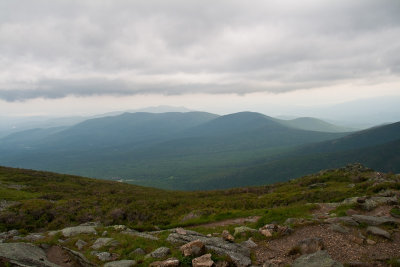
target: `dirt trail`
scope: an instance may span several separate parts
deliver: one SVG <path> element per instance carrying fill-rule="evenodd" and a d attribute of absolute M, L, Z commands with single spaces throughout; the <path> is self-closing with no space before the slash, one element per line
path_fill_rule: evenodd
<path fill-rule="evenodd" d="M 298 255 L 289 256 L 288 253 L 298 242 L 307 238 L 317 237 L 322 238 L 326 249 L 333 259 L 343 263 L 358 262 L 375 262 L 375 266 L 387 266 L 378 262 L 384 260 L 397 257 L 400 257 L 400 232 L 393 233 L 393 241 L 379 239 L 375 245 L 359 244 L 354 242 L 352 236 L 358 236 L 358 229 L 353 229 L 353 233 L 345 234 L 339 233 L 331 230 L 328 225 L 313 225 L 296 229 L 293 234 L 273 240 L 259 242 L 259 247 L 255 249 L 255 252 L 258 264 L 263 264 L 267 259 L 277 263 L 281 266 L 292 263 Z"/>

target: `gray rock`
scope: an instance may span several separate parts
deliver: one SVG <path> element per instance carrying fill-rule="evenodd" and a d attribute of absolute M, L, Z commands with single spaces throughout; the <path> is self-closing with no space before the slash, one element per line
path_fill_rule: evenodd
<path fill-rule="evenodd" d="M 322 239 L 321 238 L 313 237 L 314 238 L 309 238 L 299 241 L 297 245 L 300 249 L 300 253 L 303 254 L 311 254 L 324 249 L 324 244 Z"/>
<path fill-rule="evenodd" d="M 349 232 L 350 231 L 346 228 L 340 225 L 336 224 L 332 224 L 329 228 L 333 231 L 338 232 L 344 234 L 348 234 Z"/>
<path fill-rule="evenodd" d="M 23 266 L 27 266 L 50 267 L 59 267 L 59 266 L 49 261 L 48 260 L 44 251 L 40 248 L 32 244 L 28 243 L 0 243 L 0 258 L 3 258 L 10 262 L 12 265 Z"/>
<path fill-rule="evenodd" d="M 97 234 L 97 233 L 94 226 L 85 226 L 79 225 L 81 226 L 70 227 L 62 229 L 61 231 L 64 237 L 69 237 L 81 234 Z"/>
<path fill-rule="evenodd" d="M 96 256 L 99 260 L 104 261 L 115 261 L 119 256 L 118 254 L 106 252 L 100 252 L 94 251 L 93 250 L 92 255 Z"/>
<path fill-rule="evenodd" d="M 242 266 L 246 267 L 251 265 L 250 253 L 250 249 L 243 245 L 229 242 L 219 237 L 208 237 L 194 231 L 187 230 L 186 235 L 181 235 L 175 232 L 172 233 L 168 236 L 167 241 L 176 244 L 184 244 L 198 239 L 202 241 L 205 245 L 207 250 L 215 251 L 218 255 L 225 256 L 229 256 L 232 260 L 237 266 Z"/>
<path fill-rule="evenodd" d="M 255 229 L 244 226 L 239 226 L 241 227 L 235 227 L 234 230 L 234 236 L 237 236 L 243 234 L 241 233 L 252 232 L 257 232 L 257 230 Z"/>
<path fill-rule="evenodd" d="M 19 231 L 14 229 L 15 230 L 11 230 L 7 232 L 4 232 L 0 233 L 0 238 L 3 239 L 9 239 L 14 237 L 15 236 L 19 235 Z"/>
<path fill-rule="evenodd" d="M 136 249 L 129 254 L 129 256 L 141 255 L 145 255 L 146 253 L 142 248 L 138 248 Z"/>
<path fill-rule="evenodd" d="M 367 228 L 367 233 L 368 233 L 379 236 L 389 239 L 391 239 L 391 237 L 390 233 L 380 228 L 374 226 L 370 226 L 368 227 Z"/>
<path fill-rule="evenodd" d="M 352 215 L 351 217 L 356 221 L 359 223 L 364 223 L 368 225 L 374 226 L 384 224 L 388 224 L 386 223 L 393 224 L 397 224 L 397 221 L 394 219 L 390 217 L 379 217 L 375 216 L 359 215 Z"/>
<path fill-rule="evenodd" d="M 193 259 L 192 262 L 192 266 L 195 267 L 210 267 L 214 266 L 214 262 L 211 258 L 211 254 L 206 254 L 199 257 Z"/>
<path fill-rule="evenodd" d="M 150 234 L 142 232 L 139 232 L 131 229 L 127 229 L 127 230 L 121 232 L 121 233 L 129 235 L 143 238 L 151 240 L 155 240 L 155 241 L 159 240 L 158 237 L 156 237 Z"/>
<path fill-rule="evenodd" d="M 107 231 L 103 231 L 102 236 L 102 237 L 106 237 L 108 234 L 108 232 Z"/>
<path fill-rule="evenodd" d="M 0 200 L 0 212 L 7 209 L 8 208 L 19 204 L 21 203 L 16 201 Z"/>
<path fill-rule="evenodd" d="M 257 247 L 258 246 L 250 237 L 247 241 L 243 241 L 241 244 L 241 245 L 246 247 L 250 249 L 253 248 Z"/>
<path fill-rule="evenodd" d="M 150 254 L 151 257 L 159 259 L 164 258 L 170 254 L 171 252 L 169 248 L 165 247 L 161 247 L 159 248 L 158 248 L 152 252 Z"/>
<path fill-rule="evenodd" d="M 325 222 L 330 223 L 339 223 L 350 226 L 358 226 L 359 224 L 356 220 L 351 217 L 347 216 L 343 216 L 345 217 L 339 217 L 329 218 L 325 220 Z"/>
<path fill-rule="evenodd" d="M 136 261 L 132 260 L 122 260 L 118 261 L 115 261 L 109 262 L 104 265 L 104 267 L 129 267 L 134 266 L 138 263 Z"/>
<path fill-rule="evenodd" d="M 30 241 L 36 241 L 42 239 L 43 239 L 46 237 L 41 234 L 37 233 L 32 233 L 28 235 L 23 238 Z"/>
<path fill-rule="evenodd" d="M 178 267 L 180 262 L 179 261 L 178 259 L 174 258 L 169 258 L 169 259 L 162 261 L 151 262 L 150 267 Z"/>
<path fill-rule="evenodd" d="M 80 251 L 86 244 L 87 246 L 87 242 L 84 241 L 80 239 L 77 241 L 76 241 L 75 245 Z"/>
<path fill-rule="evenodd" d="M 341 263 L 334 261 L 326 251 L 321 250 L 311 254 L 302 255 L 293 262 L 292 267 L 344 267 Z"/>
<path fill-rule="evenodd" d="M 98 249 L 104 246 L 109 245 L 114 241 L 116 241 L 112 238 L 98 238 L 91 247 L 91 248 L 96 249 Z"/>
<path fill-rule="evenodd" d="M 95 265 L 89 262 L 84 255 L 76 251 L 70 249 L 66 247 L 62 247 L 63 250 L 68 253 L 69 257 L 75 262 L 77 266 L 84 267 L 94 267 Z"/>
<path fill-rule="evenodd" d="M 180 247 L 180 250 L 185 257 L 197 257 L 202 255 L 205 254 L 206 251 L 205 246 L 200 240 L 196 240 L 191 242 L 190 242 Z"/>

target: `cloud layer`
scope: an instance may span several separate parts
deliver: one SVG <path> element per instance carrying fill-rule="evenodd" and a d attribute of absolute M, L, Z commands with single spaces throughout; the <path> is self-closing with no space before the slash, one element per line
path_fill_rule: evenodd
<path fill-rule="evenodd" d="M 334 1 L 322 0 L 291 1 L 287 0 L 253 1 L 219 1 L 155 0 L 137 1 L 119 0 L 97 1 L 78 1 L 73 0 L 47 1 L 14 0 L 0 2 L 0 99 L 11 101 L 41 97 L 48 98 L 60 98 L 69 96 L 152 94 L 222 93 L 281 92 L 335 85 L 352 82 L 365 84 L 382 82 L 400 77 L 400 0 L 338 0 Z"/>

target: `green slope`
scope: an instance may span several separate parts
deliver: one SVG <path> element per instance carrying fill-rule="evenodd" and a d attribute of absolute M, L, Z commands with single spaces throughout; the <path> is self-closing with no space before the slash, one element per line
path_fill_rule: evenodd
<path fill-rule="evenodd" d="M 214 191 L 183 192 L 179 191 L 168 191 L 114 182 L 53 173 L 0 167 L 0 200 L 5 201 L 18 201 L 17 204 L 0 212 L 0 232 L 11 229 L 17 229 L 22 232 L 41 231 L 45 229 L 57 229 L 90 221 L 99 221 L 106 225 L 123 224 L 136 229 L 150 229 L 192 225 L 238 217 L 259 215 L 263 216 L 261 220 L 264 224 L 271 220 L 277 220 L 282 222 L 288 217 L 307 217 L 309 210 L 305 204 L 311 202 L 329 202 L 340 201 L 348 197 L 359 196 L 373 193 L 375 189 L 373 183 L 367 180 L 375 174 L 372 170 L 355 165 L 342 169 L 328 171 L 324 173 L 301 178 L 285 183 L 256 187 L 251 187 Z M 323 188 L 310 188 L 309 185 L 322 182 L 327 185 Z M 386 179 L 394 181 L 399 178 L 393 174 L 384 175 Z M 349 183 L 354 183 L 354 177 L 360 177 L 355 187 L 349 187 Z M 188 214 L 194 214 L 193 219 L 189 220 L 182 220 Z M 398 182 L 390 185 L 398 188 Z M 276 217 L 269 217 L 272 213 Z M 15 189 L 18 185 L 19 190 Z"/>

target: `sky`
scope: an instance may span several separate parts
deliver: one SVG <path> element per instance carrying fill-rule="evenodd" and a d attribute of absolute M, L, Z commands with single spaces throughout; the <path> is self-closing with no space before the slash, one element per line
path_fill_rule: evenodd
<path fill-rule="evenodd" d="M 227 1 L 155 0 L 138 1 L 132 0 L 5 0 L 0 2 L 0 115 L 5 116 L 25 116 L 48 115 L 59 116 L 96 114 L 105 112 L 161 105 L 184 106 L 191 109 L 204 110 L 221 114 L 249 110 L 278 115 L 294 115 L 305 110 L 316 110 L 320 107 L 365 99 L 400 97 L 400 0 L 277 0 Z"/>

